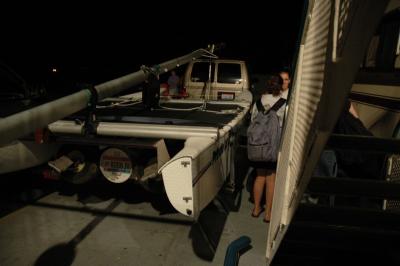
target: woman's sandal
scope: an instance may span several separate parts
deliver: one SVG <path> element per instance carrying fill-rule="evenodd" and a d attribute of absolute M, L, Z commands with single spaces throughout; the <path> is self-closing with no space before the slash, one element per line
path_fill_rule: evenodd
<path fill-rule="evenodd" d="M 254 208 L 251 214 L 252 217 L 257 218 L 259 217 L 261 213 L 266 209 L 262 208 L 261 208 L 260 212 L 258 214 L 254 214 Z"/>
<path fill-rule="evenodd" d="M 263 221 L 265 223 L 269 223 L 270 222 L 269 218 L 268 220 L 264 218 Z"/>

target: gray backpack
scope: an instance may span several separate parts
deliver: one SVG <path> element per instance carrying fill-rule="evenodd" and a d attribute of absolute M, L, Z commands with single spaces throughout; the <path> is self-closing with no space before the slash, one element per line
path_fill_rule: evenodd
<path fill-rule="evenodd" d="M 287 100 L 281 98 L 267 111 L 265 111 L 260 98 L 256 103 L 258 113 L 250 124 L 247 131 L 247 148 L 248 158 L 250 161 L 263 162 L 277 162 L 277 157 L 281 134 L 281 129 L 277 112 Z"/>

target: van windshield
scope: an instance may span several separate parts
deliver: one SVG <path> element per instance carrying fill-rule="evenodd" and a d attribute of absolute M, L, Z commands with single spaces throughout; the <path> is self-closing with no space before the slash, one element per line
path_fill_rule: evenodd
<path fill-rule="evenodd" d="M 207 62 L 197 62 L 193 64 L 193 65 L 191 77 L 191 81 L 194 82 L 206 82 L 208 81 L 209 71 L 209 63 Z M 216 64 L 212 63 L 211 74 L 211 81 L 214 81 L 214 73 L 215 65 Z"/>

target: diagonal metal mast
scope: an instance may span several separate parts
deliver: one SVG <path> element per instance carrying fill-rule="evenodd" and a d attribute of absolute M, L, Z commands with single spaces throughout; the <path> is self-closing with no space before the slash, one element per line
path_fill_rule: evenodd
<path fill-rule="evenodd" d="M 115 95 L 131 87 L 139 84 L 145 81 L 149 73 L 145 68 L 143 68 L 136 72 L 105 82 L 94 87 L 95 91 L 89 89 L 85 89 L 70 95 L 19 113 L 12 115 L 0 120 L 0 133 L 2 137 L 0 139 L 0 146 L 4 145 L 14 140 L 33 132 L 36 128 L 41 128 L 51 123 L 74 113 L 87 107 L 95 93 L 98 100 Z M 186 55 L 173 59 L 152 67 L 152 71 L 158 74 L 169 71 L 192 60 L 202 56 L 211 54 L 207 49 L 198 49 Z"/>

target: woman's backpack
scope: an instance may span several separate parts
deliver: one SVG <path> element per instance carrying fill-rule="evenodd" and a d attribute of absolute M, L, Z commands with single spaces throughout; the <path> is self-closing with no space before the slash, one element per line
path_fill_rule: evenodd
<path fill-rule="evenodd" d="M 277 112 L 287 100 L 280 98 L 267 112 L 259 99 L 256 103 L 258 112 L 257 114 L 250 124 L 247 131 L 247 148 L 248 158 L 250 161 L 271 162 L 276 162 L 277 158 L 281 134 L 281 129 Z"/>

